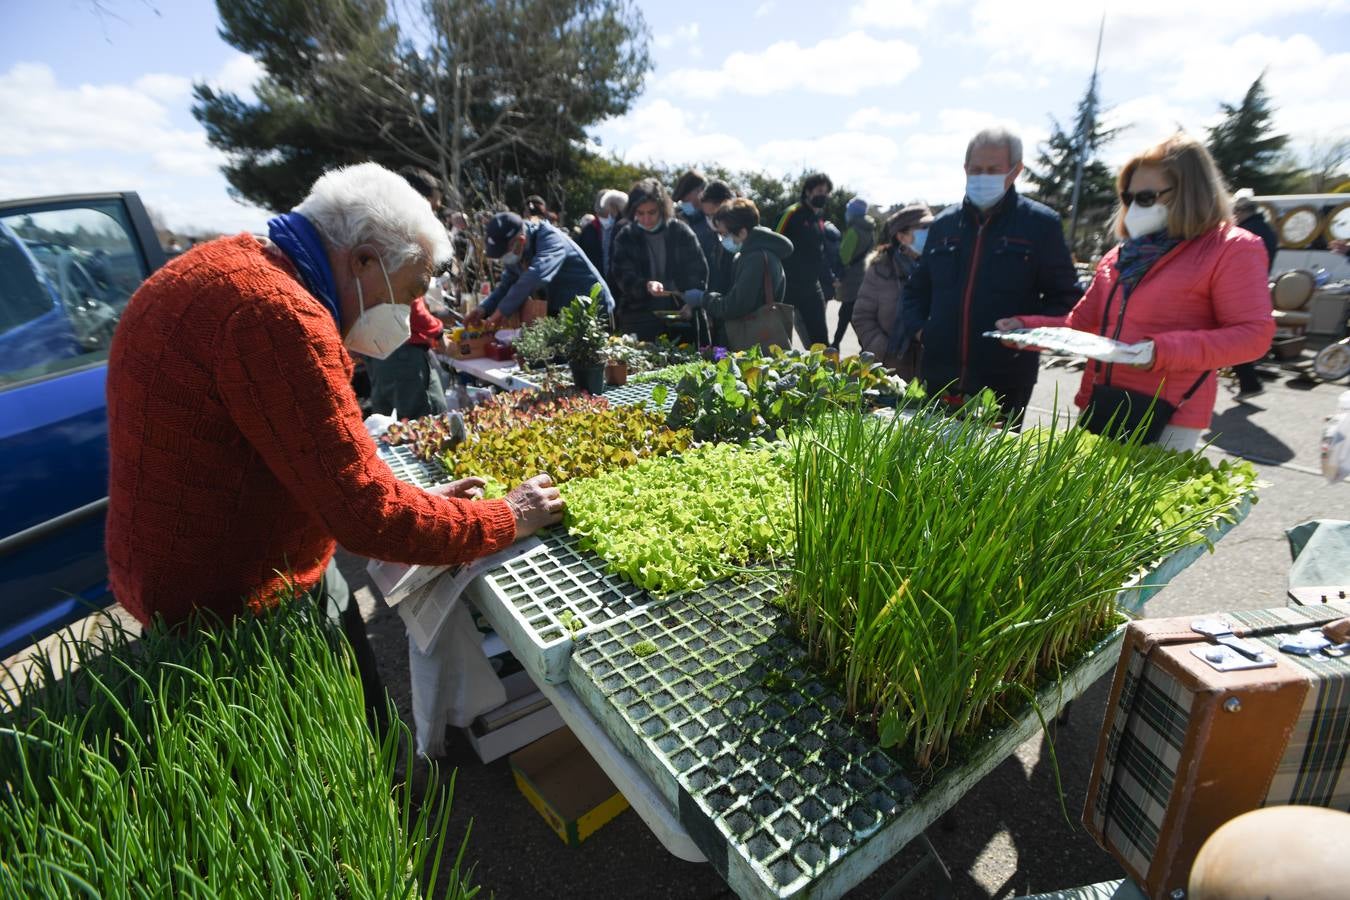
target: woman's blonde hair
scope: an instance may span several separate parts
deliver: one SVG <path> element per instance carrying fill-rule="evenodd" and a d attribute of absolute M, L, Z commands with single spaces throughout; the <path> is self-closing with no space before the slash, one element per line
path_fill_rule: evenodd
<path fill-rule="evenodd" d="M 1187 239 L 1195 238 L 1224 222 L 1231 221 L 1231 209 L 1228 190 L 1211 155 L 1203 144 L 1187 134 L 1179 132 L 1128 161 L 1121 169 L 1117 179 L 1117 193 L 1127 190 L 1134 173 L 1142 164 L 1160 167 L 1173 191 L 1164 199 L 1169 209 L 1167 232 L 1173 237 Z M 1129 238 L 1124 226 L 1125 205 L 1121 202 L 1116 211 L 1112 228 L 1118 237 Z"/>

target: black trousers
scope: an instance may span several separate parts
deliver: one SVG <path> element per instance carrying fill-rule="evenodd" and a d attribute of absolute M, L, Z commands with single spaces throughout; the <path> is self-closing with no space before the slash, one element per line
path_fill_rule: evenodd
<path fill-rule="evenodd" d="M 818 280 L 814 279 L 807 283 L 794 286 L 790 281 L 786 295 L 786 302 L 797 309 L 796 323 L 798 334 L 808 348 L 815 344 L 827 345 L 829 336 L 825 310 L 825 301 Z"/>
<path fill-rule="evenodd" d="M 358 604 L 352 597 L 348 583 L 333 558 L 329 564 L 320 582 L 311 592 L 311 596 L 330 620 L 337 623 L 353 652 L 361 681 L 368 722 L 377 739 L 382 738 L 389 723 L 389 699 L 378 670 L 377 662 Z"/>
<path fill-rule="evenodd" d="M 836 349 L 840 346 L 850 324 L 854 309 L 854 302 L 841 302 L 838 320 L 832 344 Z"/>
<path fill-rule="evenodd" d="M 371 399 L 373 412 L 391 416 L 396 410 L 399 419 L 413 419 L 447 412 L 447 403 L 442 383 L 428 347 L 405 343 L 384 360 L 366 359 L 366 366 L 371 382 Z"/>

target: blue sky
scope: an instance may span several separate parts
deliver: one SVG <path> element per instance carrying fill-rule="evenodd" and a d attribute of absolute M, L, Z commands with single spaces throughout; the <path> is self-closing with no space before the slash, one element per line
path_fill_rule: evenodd
<path fill-rule="evenodd" d="M 1101 4 L 1039 0 L 838 0 L 832 4 L 799 0 L 641 2 L 652 31 L 655 70 L 630 114 L 593 129 L 596 143 L 635 161 L 709 162 L 781 172 L 820 167 L 880 205 L 917 199 L 940 203 L 960 196 L 962 150 L 971 132 L 996 121 L 1021 131 L 1029 156 L 1048 130 L 1050 113 L 1068 120 L 1090 71 Z M 89 0 L 0 0 L 0 196 L 134 188 L 174 227 L 259 228 L 267 213 L 230 200 L 218 168 L 222 160 L 190 115 L 190 83 L 199 78 L 246 93 L 261 71 L 217 36 L 215 5 L 203 0 L 103 0 L 113 14 L 99 18 Z M 1333 137 L 1350 137 L 1350 0 L 1139 0 L 1108 9 L 1101 89 L 1113 123 L 1130 125 L 1106 153 L 1114 164 L 1180 126 L 1197 133 L 1215 120 L 1218 101 L 1236 102 L 1262 68 L 1279 111 L 1277 121 L 1301 149 Z"/>

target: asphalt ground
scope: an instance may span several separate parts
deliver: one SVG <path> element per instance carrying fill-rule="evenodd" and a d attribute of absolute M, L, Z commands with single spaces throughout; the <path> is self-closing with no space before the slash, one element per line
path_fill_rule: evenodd
<path fill-rule="evenodd" d="M 929 833 L 954 882 L 956 898 L 1005 898 L 1078 886 L 1124 877 L 1119 865 L 1094 843 L 1079 823 L 1110 680 L 1107 675 L 1074 704 L 1068 722 L 1030 740 L 973 789 Z M 1255 462 L 1263 480 L 1259 501 L 1247 519 L 1147 605 L 1148 615 L 1167 616 L 1284 605 L 1289 556 L 1283 530 L 1313 517 L 1342 518 L 1350 486 L 1328 486 L 1319 474 L 1318 444 L 1323 418 L 1334 410 L 1343 385 L 1300 385 L 1281 378 L 1248 405 L 1235 403 L 1227 386 L 1219 391 L 1209 456 L 1241 455 Z M 450 846 L 469 834 L 468 858 L 475 866 L 475 881 L 500 898 L 591 896 L 708 898 L 731 895 L 709 865 L 685 863 L 668 854 L 633 811 L 622 813 L 576 849 L 564 845 L 516 789 L 506 759 L 482 765 L 463 736 L 452 730 L 441 767 L 458 767 Z M 401 711 L 410 719 L 405 638 L 399 616 L 361 591 L 370 612 L 370 631 L 386 681 Z M 1031 415 L 1046 417 L 1056 408 L 1069 412 L 1080 373 L 1045 367 L 1032 402 Z M 859 898 L 881 897 L 923 854 L 912 844 L 847 896 Z M 905 897 L 941 896 L 942 883 L 930 864 L 908 886 Z M 418 762 L 412 771 L 415 788 L 425 779 L 426 763 Z M 363 575 L 358 565 L 349 565 L 355 588 Z M 857 351 L 851 332 L 842 352 Z M 1049 746 L 1052 738 L 1063 805 Z"/>

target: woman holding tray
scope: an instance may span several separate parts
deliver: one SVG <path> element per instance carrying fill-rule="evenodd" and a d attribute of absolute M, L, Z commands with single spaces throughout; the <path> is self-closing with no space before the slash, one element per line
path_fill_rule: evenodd
<path fill-rule="evenodd" d="M 1088 361 L 1074 404 L 1085 411 L 1080 423 L 1094 431 L 1132 432 L 1143 426 L 1145 440 L 1175 450 L 1193 450 L 1210 422 L 1217 391 L 1215 370 L 1258 357 L 1269 345 L 1274 329 L 1267 283 L 1265 250 L 1259 238 L 1233 225 L 1227 190 L 1208 151 L 1199 141 L 1179 133 L 1128 161 L 1117 176 L 1120 203 L 1114 229 L 1123 242 L 1102 257 L 1088 291 L 1066 317 L 1022 315 L 995 323 L 1000 331 L 1061 325 L 1127 343 L 1152 342 L 1152 360 L 1136 366 Z"/>

